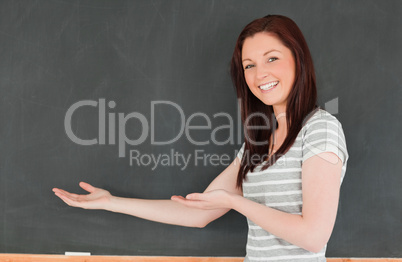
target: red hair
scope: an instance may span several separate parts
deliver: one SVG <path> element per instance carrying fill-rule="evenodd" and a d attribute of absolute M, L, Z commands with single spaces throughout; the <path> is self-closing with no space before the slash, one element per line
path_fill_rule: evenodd
<path fill-rule="evenodd" d="M 274 34 L 287 48 L 291 50 L 295 63 L 295 78 L 293 86 L 287 99 L 286 118 L 288 129 L 288 133 L 281 147 L 273 154 L 262 168 L 263 171 L 275 163 L 280 157 L 286 153 L 293 144 L 298 134 L 302 127 L 304 121 L 317 107 L 317 100 L 316 81 L 313 63 L 311 55 L 308 46 L 302 33 L 294 21 L 287 17 L 279 15 L 270 15 L 257 19 L 248 24 L 242 31 L 239 36 L 236 43 L 231 62 L 231 75 L 241 107 L 241 116 L 243 124 L 245 136 L 245 145 L 244 152 L 237 179 L 237 186 L 240 188 L 249 171 L 253 171 L 255 167 L 263 163 L 264 156 L 268 156 L 269 149 L 273 150 L 273 145 L 270 144 L 270 139 L 277 127 L 277 123 L 273 113 L 273 107 L 265 104 L 252 94 L 247 85 L 244 75 L 244 70 L 242 64 L 242 49 L 245 39 L 254 36 L 256 33 L 265 32 Z M 254 129 L 247 128 L 250 126 L 264 126 L 268 125 L 268 130 Z M 257 158 L 262 160 L 257 163 L 253 163 L 252 156 L 258 156 Z M 248 119 L 248 116 L 260 115 L 262 117 L 253 117 Z"/>

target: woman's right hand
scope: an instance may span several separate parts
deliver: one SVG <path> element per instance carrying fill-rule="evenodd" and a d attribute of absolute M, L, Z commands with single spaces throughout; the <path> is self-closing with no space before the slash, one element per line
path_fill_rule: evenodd
<path fill-rule="evenodd" d="M 104 209 L 109 203 L 111 199 L 112 195 L 107 191 L 103 189 L 94 187 L 90 184 L 83 182 L 79 182 L 80 187 L 89 192 L 89 194 L 85 195 L 74 194 L 58 188 L 53 188 L 53 191 L 55 194 L 57 196 L 67 204 L 70 206 L 83 208 L 86 209 Z"/>

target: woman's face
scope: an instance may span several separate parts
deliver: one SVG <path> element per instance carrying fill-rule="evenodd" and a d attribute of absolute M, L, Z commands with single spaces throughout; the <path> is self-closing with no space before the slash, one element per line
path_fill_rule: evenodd
<path fill-rule="evenodd" d="M 293 86 L 295 77 L 295 62 L 292 53 L 275 35 L 265 32 L 261 32 L 245 39 L 242 50 L 242 61 L 245 79 L 248 86 L 251 92 L 266 105 L 272 105 L 275 112 L 281 113 L 286 111 L 286 103 L 289 93 Z"/>

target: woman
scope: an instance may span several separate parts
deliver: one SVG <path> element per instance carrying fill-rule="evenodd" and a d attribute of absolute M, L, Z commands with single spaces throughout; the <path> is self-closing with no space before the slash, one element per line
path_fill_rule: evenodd
<path fill-rule="evenodd" d="M 212 182 L 203 193 L 195 193 L 185 196 L 172 196 L 170 200 L 147 200 L 122 198 L 113 196 L 108 192 L 83 182 L 79 185 L 91 194 L 85 195 L 73 194 L 57 188 L 53 189 L 56 195 L 69 205 L 89 209 L 102 209 L 131 215 L 158 222 L 193 227 L 203 227 L 233 209 L 247 217 L 249 228 L 246 261 L 325 261 L 325 250 L 335 222 L 340 188 L 345 173 L 348 156 L 342 126 L 336 118 L 316 106 L 316 84 L 312 58 L 305 40 L 300 30 L 292 20 L 286 17 L 277 15 L 269 15 L 252 22 L 243 29 L 237 41 L 231 63 L 231 75 L 241 102 L 242 119 L 245 129 L 245 141 L 236 159 L 220 174 Z"/>

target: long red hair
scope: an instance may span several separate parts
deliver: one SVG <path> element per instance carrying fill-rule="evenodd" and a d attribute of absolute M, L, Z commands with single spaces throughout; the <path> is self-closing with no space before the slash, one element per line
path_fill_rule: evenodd
<path fill-rule="evenodd" d="M 253 171 L 255 167 L 263 163 L 264 156 L 268 156 L 269 149 L 273 150 L 273 146 L 270 142 L 271 135 L 275 135 L 277 124 L 273 111 L 273 107 L 266 105 L 253 95 L 247 86 L 242 65 L 242 49 L 245 39 L 253 36 L 257 33 L 266 32 L 274 34 L 285 46 L 291 50 L 295 61 L 295 78 L 293 86 L 287 99 L 286 118 L 288 129 L 288 133 L 281 147 L 273 154 L 262 168 L 263 171 L 274 164 L 280 157 L 286 153 L 293 144 L 304 122 L 307 118 L 317 107 L 317 97 L 315 73 L 312 58 L 308 46 L 302 33 L 294 21 L 287 17 L 279 15 L 270 15 L 257 19 L 248 24 L 242 31 L 238 37 L 231 61 L 231 75 L 241 107 L 241 116 L 244 129 L 245 139 L 245 145 L 243 157 L 237 179 L 237 186 L 240 188 L 249 171 Z M 265 130 L 248 128 L 250 126 L 264 126 L 268 126 Z M 256 162 L 251 158 L 255 156 L 262 161 Z"/>

